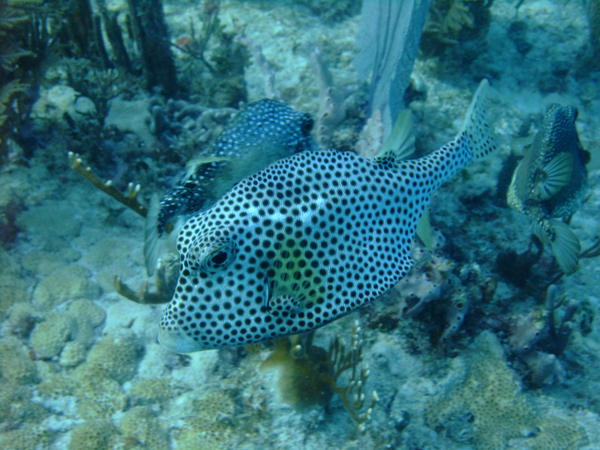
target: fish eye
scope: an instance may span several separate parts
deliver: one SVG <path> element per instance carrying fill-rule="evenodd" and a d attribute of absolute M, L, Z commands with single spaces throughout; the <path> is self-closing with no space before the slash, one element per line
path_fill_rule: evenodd
<path fill-rule="evenodd" d="M 219 270 L 229 265 L 235 258 L 237 247 L 233 242 L 229 241 L 230 242 L 218 242 L 212 250 L 207 253 L 202 265 L 204 270 L 211 272 Z"/>
<path fill-rule="evenodd" d="M 227 253 L 224 251 L 219 251 L 211 257 L 211 263 L 216 266 L 220 266 L 224 264 L 227 260 Z"/>

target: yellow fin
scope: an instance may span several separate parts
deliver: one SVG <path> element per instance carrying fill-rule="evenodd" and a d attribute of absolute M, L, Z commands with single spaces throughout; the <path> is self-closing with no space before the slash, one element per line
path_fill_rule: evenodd
<path fill-rule="evenodd" d="M 569 183 L 571 179 L 573 170 L 573 156 L 569 153 L 564 152 L 556 156 L 543 167 L 544 179 L 540 181 L 536 187 L 535 196 L 540 200 L 547 200 L 557 193 L 561 189 Z"/>
<path fill-rule="evenodd" d="M 581 250 L 581 246 L 579 240 L 566 223 L 559 220 L 551 220 L 549 221 L 543 221 L 534 225 L 533 231 L 544 243 L 549 245 L 552 253 L 558 265 L 565 274 L 571 274 L 577 270 L 579 255 Z"/>
<path fill-rule="evenodd" d="M 403 109 L 397 116 L 389 136 L 385 140 L 377 157 L 392 157 L 398 160 L 408 159 L 414 153 L 415 147 L 414 124 L 412 113 L 409 109 Z"/>
<path fill-rule="evenodd" d="M 431 250 L 434 246 L 433 237 L 432 227 L 431 227 L 429 210 L 427 208 L 418 222 L 416 232 L 419 239 L 423 242 L 427 249 Z"/>
<path fill-rule="evenodd" d="M 522 178 L 521 177 L 525 176 L 523 172 L 524 170 L 523 168 L 524 164 L 522 159 L 518 163 L 518 164 L 513 173 L 509 187 L 507 191 L 507 198 L 506 196 L 507 203 L 510 207 L 517 211 L 522 212 L 524 207 L 523 203 L 519 197 L 518 192 L 518 188 L 519 182 Z"/>

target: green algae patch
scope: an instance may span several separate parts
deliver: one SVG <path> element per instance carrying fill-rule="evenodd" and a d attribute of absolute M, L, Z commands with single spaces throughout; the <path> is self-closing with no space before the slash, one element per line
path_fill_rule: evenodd
<path fill-rule="evenodd" d="M 60 356 L 61 366 L 74 367 L 85 360 L 87 349 L 93 342 L 96 334 L 95 329 L 104 322 L 106 314 L 102 308 L 87 299 L 73 301 L 69 306 L 66 312 L 47 314 L 44 320 L 37 324 L 31 333 L 30 342 L 37 358 L 48 359 Z"/>
<path fill-rule="evenodd" d="M 0 412 L 0 423 L 14 427 L 29 422 L 39 422 L 48 417 L 49 413 L 45 408 L 38 404 L 31 401 L 31 391 L 28 387 L 21 385 L 9 383 L 0 383 Z M 10 447 L 0 447 L 4 449 Z"/>
<path fill-rule="evenodd" d="M 10 430 L 0 434 L 0 448 L 14 450 L 48 449 L 56 436 L 56 432 L 49 429 L 41 425 L 35 424 L 27 424 L 18 429 Z"/>
<path fill-rule="evenodd" d="M 120 385 L 113 379 L 101 379 L 79 380 L 79 384 L 75 391 L 76 403 L 78 415 L 85 419 L 93 420 L 99 417 L 109 417 L 118 412 L 125 410 L 127 403 L 127 398 Z"/>
<path fill-rule="evenodd" d="M 59 258 L 55 252 L 36 250 L 31 251 L 22 256 L 23 258 L 22 264 L 25 269 L 32 272 L 41 277 L 48 276 L 54 271 L 68 264 L 73 263 L 79 259 L 81 255 L 77 250 L 66 247 L 60 248 L 60 254 Z"/>

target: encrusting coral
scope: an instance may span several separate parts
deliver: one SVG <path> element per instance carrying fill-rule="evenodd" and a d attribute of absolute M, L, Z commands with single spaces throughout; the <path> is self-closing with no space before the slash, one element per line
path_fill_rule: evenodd
<path fill-rule="evenodd" d="M 113 447 L 116 434 L 116 429 L 109 420 L 99 419 L 86 421 L 75 426 L 71 432 L 69 447 L 70 450 L 100 450 Z"/>
<path fill-rule="evenodd" d="M 522 392 L 514 374 L 507 364 L 501 345 L 493 333 L 486 331 L 479 335 L 463 358 L 457 359 L 452 368 L 453 380 L 446 383 L 447 391 L 429 403 L 426 413 L 427 424 L 432 428 L 461 444 L 470 444 L 480 449 L 507 448 L 510 442 L 518 439 L 526 448 L 578 448 L 574 443 L 581 443 L 587 440 L 585 431 L 575 423 L 564 421 L 557 421 L 552 417 L 542 414 Z M 543 442 L 566 442 L 572 446 L 560 447 L 550 447 L 530 446 L 530 443 Z"/>
<path fill-rule="evenodd" d="M 185 419 L 184 426 L 174 432 L 174 441 L 178 448 L 201 448 L 209 450 L 225 449 L 230 448 L 230 443 L 235 434 L 235 424 L 233 420 L 235 409 L 235 405 L 231 397 L 225 390 L 213 390 L 192 401 L 191 414 Z"/>

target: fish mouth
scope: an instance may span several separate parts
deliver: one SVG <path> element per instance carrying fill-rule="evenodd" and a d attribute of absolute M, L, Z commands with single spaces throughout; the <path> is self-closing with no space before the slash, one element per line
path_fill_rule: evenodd
<path fill-rule="evenodd" d="M 187 353 L 207 349 L 207 348 L 187 335 L 181 330 L 178 329 L 174 330 L 168 330 L 161 327 L 158 333 L 158 342 L 170 351 L 176 353 Z"/>

